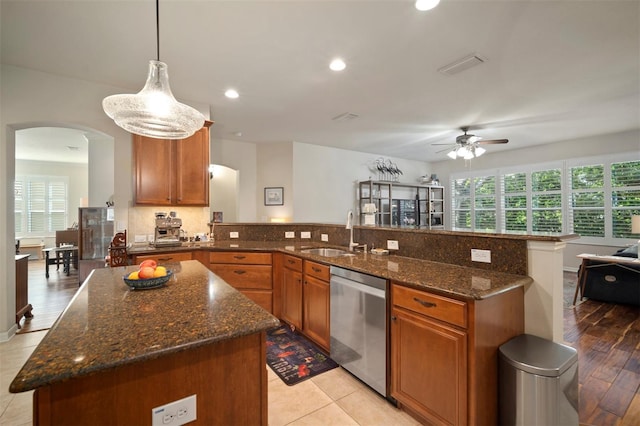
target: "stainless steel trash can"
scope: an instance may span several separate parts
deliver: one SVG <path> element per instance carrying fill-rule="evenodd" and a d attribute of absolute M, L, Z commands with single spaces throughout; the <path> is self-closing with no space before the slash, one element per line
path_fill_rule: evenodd
<path fill-rule="evenodd" d="M 512 339 L 499 347 L 499 403 L 500 425 L 578 425 L 578 355 L 574 348 L 531 335 L 523 334 Z"/>

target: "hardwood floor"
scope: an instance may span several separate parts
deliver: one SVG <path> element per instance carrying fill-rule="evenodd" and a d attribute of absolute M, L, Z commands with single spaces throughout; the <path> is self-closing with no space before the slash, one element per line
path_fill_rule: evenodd
<path fill-rule="evenodd" d="M 66 276 L 61 267 L 57 271 L 55 265 L 50 265 L 50 276 L 47 280 L 45 276 L 45 267 L 44 260 L 30 260 L 28 263 L 28 289 L 29 303 L 33 305 L 32 318 L 22 318 L 20 322 L 22 328 L 17 332 L 24 333 L 41 330 L 50 328 L 69 302 L 79 287 L 78 278 L 78 271 L 72 268 L 69 276 Z"/>
<path fill-rule="evenodd" d="M 564 278 L 564 334 L 565 342 L 578 350 L 579 362 L 579 390 L 580 394 L 579 413 L 580 425 L 600 426 L 617 425 L 622 426 L 640 425 L 640 310 L 636 306 L 611 304 L 588 300 L 578 303 L 575 307 L 571 306 L 577 274 L 565 272 Z M 33 306 L 34 318 L 21 320 L 21 333 L 49 328 L 64 309 L 78 288 L 77 271 L 73 271 L 69 277 L 54 267 L 50 268 L 50 278 L 46 280 L 44 272 L 44 261 L 29 261 L 29 301 Z"/>
<path fill-rule="evenodd" d="M 575 274 L 565 273 L 564 341 L 578 350 L 579 364 L 579 419 L 581 425 L 640 425 L 640 310 L 637 306 L 605 303 L 591 300 L 584 300 L 573 307 L 565 301 L 570 293 L 572 300 L 575 287 Z"/>

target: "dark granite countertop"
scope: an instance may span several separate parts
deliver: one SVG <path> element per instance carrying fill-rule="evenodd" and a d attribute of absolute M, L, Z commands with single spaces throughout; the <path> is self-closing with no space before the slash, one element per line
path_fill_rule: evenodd
<path fill-rule="evenodd" d="M 23 392 L 67 379 L 146 360 L 216 342 L 263 331 L 278 325 L 280 321 L 211 272 L 197 260 L 165 264 L 174 274 L 167 284 L 159 288 L 144 290 L 130 290 L 122 278 L 130 271 L 136 270 L 136 266 L 96 269 L 85 282 L 10 385 L 10 392 Z"/>
<path fill-rule="evenodd" d="M 358 252 L 353 255 L 330 258 L 301 252 L 306 248 L 315 247 L 336 247 L 325 243 L 309 242 L 304 243 L 276 241 L 229 241 L 189 243 L 175 249 L 179 251 L 195 249 L 225 251 L 233 250 L 254 251 L 279 251 L 325 264 L 346 268 L 391 280 L 397 282 L 461 299 L 476 300 L 487 298 L 505 291 L 531 283 L 533 280 L 527 276 L 499 272 L 392 255 L 382 256 Z M 142 254 L 150 254 L 156 252 L 165 252 L 167 248 L 156 249 L 148 246 L 145 248 L 139 247 L 129 253 Z"/>

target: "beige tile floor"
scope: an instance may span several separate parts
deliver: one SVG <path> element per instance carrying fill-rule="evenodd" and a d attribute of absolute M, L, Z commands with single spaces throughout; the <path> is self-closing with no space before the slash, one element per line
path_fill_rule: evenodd
<path fill-rule="evenodd" d="M 268 375 L 269 426 L 293 425 L 297 426 L 318 425 L 338 425 L 342 426 L 355 425 L 419 425 L 417 421 L 394 407 L 376 393 L 364 385 L 341 368 L 334 369 L 293 386 L 287 386 L 266 366 Z M 9 385 L 26 360 L 47 332 L 43 331 L 17 335 L 7 342 L 0 343 L 0 425 L 7 426 L 32 425 L 32 392 L 13 394 L 8 392 Z"/>

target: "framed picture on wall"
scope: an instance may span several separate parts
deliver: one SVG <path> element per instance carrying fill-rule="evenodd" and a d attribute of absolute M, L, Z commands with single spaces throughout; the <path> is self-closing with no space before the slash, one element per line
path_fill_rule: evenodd
<path fill-rule="evenodd" d="M 264 206 L 277 205 L 284 205 L 283 194 L 283 187 L 264 187 Z"/>

